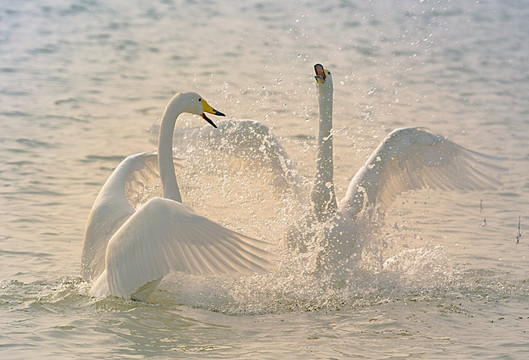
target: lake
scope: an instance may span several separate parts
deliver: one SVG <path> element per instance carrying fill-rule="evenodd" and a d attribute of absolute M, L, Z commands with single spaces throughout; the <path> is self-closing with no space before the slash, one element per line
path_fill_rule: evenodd
<path fill-rule="evenodd" d="M 529 94 L 529 4 L 523 1 L 310 1 L 227 1 L 157 0 L 152 2 L 84 0 L 3 1 L 0 6 L 0 357 L 4 359 L 53 358 L 178 358 L 275 359 L 280 358 L 455 359 L 521 359 L 529 352 Z M 280 269 L 263 275 L 232 277 L 169 276 L 145 303 L 111 297 L 93 298 L 88 295 L 89 285 L 80 278 L 81 243 L 88 213 L 101 186 L 123 158 L 134 153 L 155 150 L 160 119 L 167 102 L 176 92 L 197 91 L 230 119 L 256 119 L 268 125 L 307 179 L 314 177 L 318 110 L 313 65 L 320 62 L 334 73 L 334 172 L 337 197 L 342 198 L 352 177 L 387 134 L 397 127 L 422 126 L 474 151 L 498 157 L 506 170 L 496 175 L 503 185 L 487 191 L 419 191 L 402 194 L 376 223 L 365 226 L 366 247 L 361 260 L 340 287 L 312 274 L 310 254 L 294 254 L 278 249 Z M 174 139 L 178 179 L 184 200 L 198 212 L 234 230 L 279 245 L 292 219 L 290 204 L 261 183 L 259 164 L 250 169 L 194 142 L 193 133 L 207 125 L 197 116 L 185 115 L 178 121 Z"/>

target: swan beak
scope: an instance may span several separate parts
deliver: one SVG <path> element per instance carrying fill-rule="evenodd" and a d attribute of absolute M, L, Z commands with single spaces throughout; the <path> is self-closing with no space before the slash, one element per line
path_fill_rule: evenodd
<path fill-rule="evenodd" d="M 202 100 L 203 109 L 204 111 L 201 115 L 204 120 L 205 120 L 214 127 L 217 128 L 217 127 L 211 119 L 207 117 L 205 113 L 210 113 L 217 116 L 224 116 L 226 115 L 218 111 L 213 108 L 204 100 Z"/>
<path fill-rule="evenodd" d="M 315 78 L 317 82 L 321 84 L 325 83 L 326 77 L 326 72 L 322 64 L 315 64 L 314 67 L 316 74 Z"/>

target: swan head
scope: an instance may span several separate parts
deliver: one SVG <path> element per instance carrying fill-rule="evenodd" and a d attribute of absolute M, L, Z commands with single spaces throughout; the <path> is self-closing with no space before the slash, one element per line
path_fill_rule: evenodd
<path fill-rule="evenodd" d="M 319 64 L 315 64 L 314 66 L 315 74 L 316 72 L 315 78 L 317 83 L 317 87 L 318 87 L 320 91 L 332 92 L 333 90 L 333 82 L 331 72 L 327 69 L 324 68 L 323 65 Z"/>
<path fill-rule="evenodd" d="M 206 116 L 206 113 L 212 114 L 218 116 L 224 116 L 226 115 L 216 110 L 211 106 L 207 102 L 203 97 L 198 94 L 193 92 L 179 94 L 185 105 L 184 107 L 184 111 L 192 114 L 199 115 L 210 124 L 214 127 L 218 128 L 210 118 Z"/>

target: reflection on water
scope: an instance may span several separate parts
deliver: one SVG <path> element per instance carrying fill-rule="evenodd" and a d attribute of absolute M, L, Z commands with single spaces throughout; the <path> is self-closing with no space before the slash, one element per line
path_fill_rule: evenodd
<path fill-rule="evenodd" d="M 356 2 L 250 2 L 242 3 L 163 1 L 148 3 L 46 0 L 39 2 L 5 2 L 0 4 L 0 220 L 0 290 L 1 322 L 0 353 L 2 358 L 25 358 L 40 354 L 55 358 L 156 356 L 249 358 L 288 357 L 394 357 L 453 358 L 455 353 L 468 358 L 519 356 L 528 352 L 524 334 L 529 319 L 525 228 L 527 223 L 528 164 L 527 123 L 529 9 L 522 1 L 457 3 L 446 1 Z M 318 61 L 333 69 L 335 88 L 334 138 L 335 142 L 335 182 L 338 199 L 343 196 L 351 177 L 390 130 L 406 126 L 424 126 L 470 149 L 507 158 L 508 172 L 501 175 L 503 188 L 486 192 L 418 192 L 400 197 L 385 216 L 377 220 L 363 258 L 340 286 L 331 286 L 325 278 L 313 276 L 314 256 L 283 252 L 278 272 L 261 276 L 212 279 L 172 275 L 147 305 L 110 298 L 94 300 L 86 295 L 88 285 L 79 280 L 80 247 L 86 216 L 100 187 L 121 159 L 130 154 L 154 150 L 159 119 L 169 98 L 177 91 L 198 91 L 229 117 L 257 119 L 270 127 L 307 179 L 314 173 L 317 108 L 312 66 Z M 198 146 L 189 135 L 202 121 L 186 115 L 175 133 L 178 178 L 186 201 L 200 213 L 249 235 L 279 243 L 295 212 L 286 198 L 277 197 L 259 173 Z M 522 236 L 516 245 L 519 216 Z"/>

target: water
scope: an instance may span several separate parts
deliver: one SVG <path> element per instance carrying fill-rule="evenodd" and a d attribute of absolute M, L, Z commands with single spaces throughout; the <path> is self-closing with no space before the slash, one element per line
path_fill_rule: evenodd
<path fill-rule="evenodd" d="M 154 2 L 45 0 L 0 3 L 0 202 L 0 355 L 7 360 L 38 357 L 69 358 L 195 357 L 230 358 L 523 358 L 529 349 L 528 223 L 529 203 L 529 119 L 529 43 L 529 7 L 524 1 L 498 1 L 298 2 L 158 1 Z M 124 156 L 155 149 L 158 120 L 168 99 L 177 91 L 198 91 L 227 116 L 260 120 L 271 127 L 304 175 L 310 177 L 314 170 L 317 105 L 312 66 L 319 61 L 333 71 L 335 87 L 335 180 L 338 197 L 342 197 L 352 176 L 390 129 L 406 126 L 424 126 L 474 150 L 508 159 L 501 189 L 475 193 L 424 191 L 401 196 L 367 236 L 370 242 L 363 260 L 342 287 L 310 275 L 310 258 L 282 256 L 282 271 L 262 276 L 208 279 L 174 274 L 147 304 L 112 298 L 96 299 L 87 296 L 88 285 L 79 278 L 81 241 L 87 214 L 102 184 Z M 194 146 L 187 134 L 203 122 L 188 115 L 179 122 L 175 137 L 182 165 L 178 174 L 184 197 L 199 213 L 253 236 L 278 243 L 290 221 L 284 204 L 250 174 L 214 163 L 215 157 Z M 522 235 L 517 245 L 519 218 Z"/>

